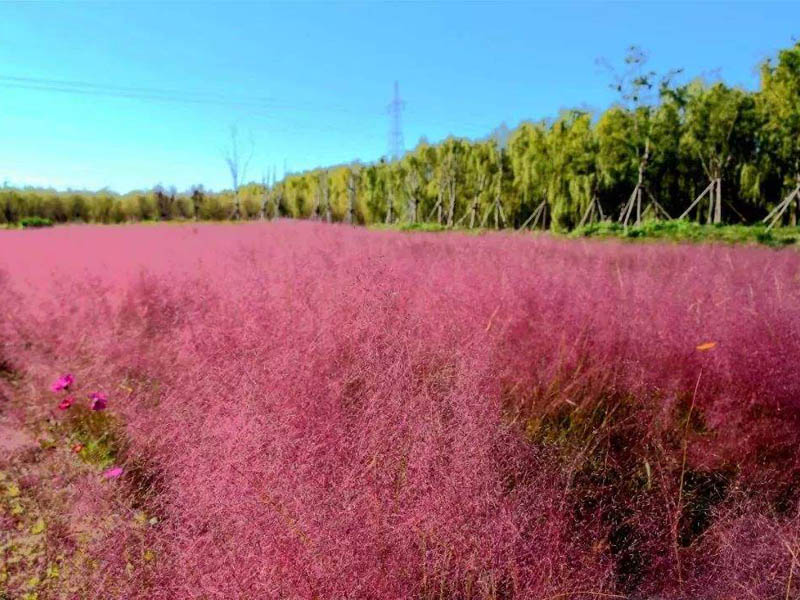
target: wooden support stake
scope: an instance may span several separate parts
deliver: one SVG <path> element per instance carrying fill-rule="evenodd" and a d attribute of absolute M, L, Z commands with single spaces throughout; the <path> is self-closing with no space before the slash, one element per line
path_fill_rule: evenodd
<path fill-rule="evenodd" d="M 489 206 L 485 212 L 480 224 L 481 229 L 482 228 L 484 227 L 489 215 L 491 210 L 492 210 L 493 206 Z"/>
<path fill-rule="evenodd" d="M 539 205 L 534 213 L 535 217 L 532 225 L 532 229 L 534 229 L 538 226 L 539 219 L 543 212 L 547 201 L 542 201 Z M 543 227 L 545 226 L 545 222 L 543 218 Z"/>
<path fill-rule="evenodd" d="M 624 205 L 620 213 L 619 221 L 621 222 L 626 221 L 632 209 L 634 199 L 638 188 L 635 188 L 629 198 Z"/>
<path fill-rule="evenodd" d="M 782 209 L 785 209 L 786 198 L 785 198 L 774 207 L 762 221 L 764 223 L 772 219 L 773 216 L 780 211 L 782 216 Z M 793 193 L 790 195 L 794 195 L 794 191 Z"/>
<path fill-rule="evenodd" d="M 642 219 L 642 210 L 641 206 L 642 190 L 640 184 L 637 188 L 637 215 L 636 226 L 640 226 Z"/>
<path fill-rule="evenodd" d="M 527 226 L 533 219 L 536 215 L 537 213 L 535 209 L 531 214 L 526 220 L 520 227 L 518 230 L 522 230 L 526 228 Z"/>
<path fill-rule="evenodd" d="M 650 200 L 661 213 L 669 220 L 673 219 L 669 214 L 664 208 L 655 198 L 647 188 L 645 190 Z"/>
<path fill-rule="evenodd" d="M 702 200 L 706 193 L 708 193 L 714 184 L 713 180 L 704 190 L 678 218 L 679 220 L 682 219 L 689 214 L 690 211 Z"/>
<path fill-rule="evenodd" d="M 441 196 L 437 201 L 437 202 L 432 209 L 428 215 L 427 219 L 425 220 L 429 221 L 432 217 L 434 213 L 436 213 L 437 209 L 440 209 L 441 205 Z"/>
<path fill-rule="evenodd" d="M 473 209 L 471 204 L 470 207 L 467 212 L 464 213 L 456 222 L 454 226 L 457 227 L 469 216 L 471 216 Z"/>
<path fill-rule="evenodd" d="M 590 212 L 592 212 L 594 208 L 594 203 L 595 201 L 593 197 L 582 217 L 578 225 L 579 228 L 583 226 L 586 222 L 588 217 L 589 217 Z"/>
<path fill-rule="evenodd" d="M 769 230 L 775 226 L 780 220 L 784 213 L 789 207 L 796 196 L 797 196 L 800 203 L 800 185 L 797 186 L 789 196 L 788 196 L 777 206 L 771 212 L 763 221 L 764 222 L 771 218 L 771 221 L 766 229 Z"/>
<path fill-rule="evenodd" d="M 632 194 L 628 202 L 627 209 L 623 223 L 624 227 L 627 227 L 630 217 L 635 205 L 636 198 L 638 194 L 639 189 L 637 185 Z"/>

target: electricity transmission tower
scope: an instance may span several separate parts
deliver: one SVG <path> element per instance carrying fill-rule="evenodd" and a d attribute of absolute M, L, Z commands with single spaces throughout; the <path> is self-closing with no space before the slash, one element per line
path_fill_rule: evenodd
<path fill-rule="evenodd" d="M 395 160 L 399 159 L 402 155 L 404 151 L 404 145 L 401 114 L 405 107 L 405 103 L 401 98 L 399 92 L 399 84 L 396 80 L 394 83 L 394 95 L 392 100 L 387 107 L 387 112 L 390 116 L 389 147 L 389 155 L 390 159 Z"/>

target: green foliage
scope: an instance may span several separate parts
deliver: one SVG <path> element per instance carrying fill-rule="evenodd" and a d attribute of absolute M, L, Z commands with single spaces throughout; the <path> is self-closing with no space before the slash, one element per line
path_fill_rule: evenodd
<path fill-rule="evenodd" d="M 108 223 L 178 219 L 225 220 L 237 214 L 244 219 L 291 217 L 364 224 L 431 223 L 450 228 L 522 227 L 535 225 L 558 232 L 570 231 L 601 208 L 606 217 L 617 218 L 638 184 L 645 190 L 644 204 L 654 198 L 671 216 L 679 216 L 712 180 L 721 182 L 712 212 L 710 201 L 699 202 L 691 218 L 709 222 L 711 212 L 725 224 L 757 223 L 800 183 L 800 42 L 762 65 L 761 89 L 756 92 L 696 80 L 684 85 L 673 84 L 674 70 L 659 78 L 647 65 L 647 55 L 636 46 L 627 50 L 621 75 L 615 72 L 612 87 L 619 95 L 619 103 L 598 116 L 579 110 L 566 110 L 554 120 L 522 123 L 506 136 L 492 136 L 478 141 L 451 136 L 437 144 L 421 143 L 399 160 L 331 166 L 285 176 L 282 181 L 240 184 L 237 191 L 210 192 L 197 187 L 183 193 L 160 188 L 120 195 L 104 190 L 94 193 L 0 188 L 0 223 L 12 224 L 31 216 L 59 223 L 70 221 Z M 625 232 L 626 237 L 687 237 L 711 231 L 700 228 L 690 235 L 683 225 L 656 226 L 648 224 Z M 781 236 L 765 232 L 739 235 L 750 241 L 760 235 L 766 243 Z M 797 207 L 791 206 L 782 217 L 792 225 L 797 224 Z M 580 230 L 604 232 L 612 228 L 604 225 Z"/>
<path fill-rule="evenodd" d="M 25 217 L 20 220 L 20 226 L 23 228 L 31 228 L 50 227 L 54 225 L 51 219 L 35 216 L 30 217 Z"/>
<path fill-rule="evenodd" d="M 369 227 L 379 230 L 389 230 L 413 232 L 423 232 L 432 233 L 448 231 L 452 229 L 434 222 L 418 222 L 416 223 L 401 223 L 389 225 L 385 224 L 378 224 L 372 225 Z"/>
<path fill-rule="evenodd" d="M 800 228 L 784 228 L 780 230 L 768 230 L 762 225 L 749 226 L 741 225 L 706 225 L 684 220 L 673 221 L 646 221 L 641 226 L 625 228 L 617 222 L 604 222 L 587 225 L 570 232 L 572 237 L 584 237 L 667 240 L 679 242 L 692 242 L 715 241 L 729 243 L 757 243 L 775 247 L 780 247 L 795 244 L 800 240 Z"/>
<path fill-rule="evenodd" d="M 119 429 L 119 425 L 113 416 L 105 411 L 92 411 L 84 407 L 74 406 L 70 410 L 70 415 L 66 422 L 66 426 L 74 443 L 79 443 L 82 447 L 78 455 L 84 462 L 104 468 L 111 466 L 121 451 L 123 437 Z"/>

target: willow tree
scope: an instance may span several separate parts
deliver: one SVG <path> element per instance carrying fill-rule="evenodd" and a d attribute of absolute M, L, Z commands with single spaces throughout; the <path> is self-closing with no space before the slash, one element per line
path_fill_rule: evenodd
<path fill-rule="evenodd" d="M 479 171 L 477 183 L 482 186 L 478 198 L 485 192 L 488 202 L 480 223 L 481 227 L 492 221 L 497 229 L 508 224 L 509 220 L 504 209 L 504 198 L 509 187 L 509 182 L 513 181 L 513 173 L 508 154 L 499 145 L 494 138 L 473 147 L 473 152 L 481 155 L 481 158 L 471 164 Z"/>
<path fill-rule="evenodd" d="M 753 159 L 755 150 L 755 131 L 757 123 L 754 98 L 746 92 L 720 83 L 707 87 L 700 82 L 695 82 L 689 91 L 684 132 L 681 143 L 687 153 L 699 160 L 709 183 L 705 189 L 681 216 L 686 216 L 705 196 L 709 196 L 707 223 L 722 223 L 723 181 L 737 182 L 743 165 Z M 735 212 L 734 200 L 738 191 L 734 188 L 734 192 L 726 202 Z"/>
<path fill-rule="evenodd" d="M 547 160 L 546 193 L 547 201 L 552 208 L 552 228 L 558 230 L 569 229 L 575 226 L 589 205 L 596 193 L 597 175 L 596 161 L 597 151 L 597 142 L 589 113 L 573 110 L 565 113 L 552 125 L 547 136 Z"/>
<path fill-rule="evenodd" d="M 639 141 L 634 141 L 634 127 L 631 113 L 622 107 L 616 106 L 606 111 L 599 119 L 596 126 L 598 180 L 607 208 L 620 211 L 621 216 L 627 209 L 627 204 L 619 201 L 623 198 L 628 198 L 639 171 L 640 163 L 637 151 Z"/>
<path fill-rule="evenodd" d="M 604 113 L 599 120 L 596 129 L 598 154 L 597 163 L 598 186 L 604 189 L 604 195 L 619 212 L 619 221 L 626 225 L 634 219 L 638 226 L 647 212 L 651 211 L 651 217 L 671 218 L 668 212 L 657 199 L 650 186 L 647 175 L 654 151 L 660 148 L 654 141 L 654 119 L 654 111 L 649 107 L 639 107 L 635 112 L 619 107 L 613 107 Z M 582 224 L 591 210 L 596 209 L 602 214 L 596 189 Z M 623 205 L 619 205 L 619 198 L 627 198 Z"/>
<path fill-rule="evenodd" d="M 647 188 L 665 209 L 668 214 L 674 215 L 684 211 L 684 202 L 683 197 L 695 182 L 699 173 L 698 162 L 695 158 L 687 159 L 681 148 L 681 140 L 685 119 L 686 97 L 686 86 L 669 87 L 663 86 L 660 91 L 660 102 L 651 113 L 649 132 L 650 146 L 651 153 L 647 165 Z"/>
<path fill-rule="evenodd" d="M 652 210 L 653 216 L 671 218 L 667 212 L 656 199 L 647 182 L 647 172 L 653 153 L 652 133 L 653 118 L 659 93 L 669 87 L 672 79 L 681 70 L 673 70 L 658 78 L 656 72 L 647 68 L 648 56 L 639 46 L 631 46 L 624 57 L 625 69 L 620 73 L 610 67 L 613 77 L 611 87 L 619 96 L 619 105 L 606 112 L 598 125 L 599 147 L 598 165 L 600 178 L 604 187 L 613 189 L 614 194 L 618 194 L 617 186 L 626 183 L 632 191 L 624 193 L 627 199 L 620 212 L 619 220 L 627 225 L 635 211 L 635 221 L 638 226 L 647 210 Z M 590 209 L 598 202 L 595 195 Z"/>
<path fill-rule="evenodd" d="M 404 163 L 398 160 L 390 163 L 386 165 L 385 174 L 385 183 L 387 203 L 385 221 L 385 223 L 390 224 L 403 217 L 404 208 L 401 200 L 405 194 L 405 189 L 406 171 Z"/>
<path fill-rule="evenodd" d="M 356 209 L 357 197 L 362 174 L 361 165 L 357 164 L 352 164 L 347 170 L 347 181 L 346 185 L 347 193 L 347 206 L 345 214 L 345 222 L 351 224 L 354 222 Z"/>
<path fill-rule="evenodd" d="M 767 61 L 762 68 L 761 90 L 757 97 L 759 111 L 763 116 L 763 124 L 761 131 L 764 146 L 769 149 L 770 160 L 768 166 L 773 168 L 766 172 L 779 172 L 784 195 L 783 200 L 778 203 L 764 220 L 771 227 L 780 222 L 785 211 L 790 208 L 790 224 L 797 225 L 797 214 L 800 210 L 800 41 L 794 47 L 780 51 L 776 66 Z"/>
<path fill-rule="evenodd" d="M 524 122 L 511 134 L 508 145 L 508 153 L 513 174 L 515 192 L 520 197 L 522 210 L 530 212 L 519 229 L 523 229 L 530 225 L 535 229 L 540 221 L 545 228 L 547 213 L 549 175 L 551 167 L 549 157 L 547 125 L 543 122 Z"/>
<path fill-rule="evenodd" d="M 455 217 L 458 194 L 458 186 L 462 183 L 464 176 L 464 164 L 465 158 L 468 153 L 468 143 L 464 140 L 457 138 L 449 137 L 437 147 L 438 158 L 436 168 L 438 186 L 436 203 L 428 218 L 429 220 L 435 212 L 438 223 L 443 224 L 443 213 L 446 206 L 446 219 L 445 224 L 449 227 L 453 226 Z"/>
<path fill-rule="evenodd" d="M 413 202 L 413 212 L 416 216 L 416 220 L 423 221 L 429 220 L 436 208 L 435 203 L 440 196 L 439 191 L 439 183 L 437 179 L 438 163 L 438 156 L 437 147 L 429 144 L 425 141 L 421 141 L 414 150 L 408 153 L 404 157 L 406 168 L 406 179 L 405 183 L 406 197 L 410 209 Z M 407 213 L 411 215 L 411 210 Z"/>
<path fill-rule="evenodd" d="M 289 216 L 296 218 L 307 218 L 311 213 L 312 196 L 313 192 L 311 175 L 292 174 L 284 178 L 283 185 L 285 209 Z"/>
<path fill-rule="evenodd" d="M 411 153 L 407 153 L 402 159 L 399 166 L 401 179 L 400 183 L 403 189 L 407 204 L 405 212 L 407 221 L 412 224 L 417 221 L 418 208 L 421 188 L 423 183 L 424 173 L 424 165 L 418 155 Z"/>
<path fill-rule="evenodd" d="M 465 182 L 465 192 L 468 202 L 465 212 L 456 224 L 468 221 L 468 228 L 473 228 L 476 224 L 480 224 L 480 216 L 486 195 L 490 187 L 496 163 L 492 150 L 491 144 L 478 143 L 472 146 L 467 160 Z"/>
<path fill-rule="evenodd" d="M 381 159 L 379 162 L 368 166 L 363 170 L 363 180 L 366 194 L 367 222 L 378 220 L 385 220 L 390 211 L 387 210 L 388 198 L 387 190 L 388 166 L 385 160 Z"/>

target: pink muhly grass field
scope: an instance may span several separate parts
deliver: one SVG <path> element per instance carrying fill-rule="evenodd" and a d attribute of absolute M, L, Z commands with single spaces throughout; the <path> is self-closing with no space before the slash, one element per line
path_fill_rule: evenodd
<path fill-rule="evenodd" d="M 797 598 L 800 592 L 800 254 L 759 248 L 587 242 L 503 235 L 402 234 L 309 223 L 283 222 L 235 226 L 127 227 L 72 227 L 0 233 L 0 357 L 42 385 L 44 403 L 50 382 L 63 372 L 108 394 L 106 411 L 122 421 L 127 442 L 115 481 L 159 519 L 145 541 L 157 559 L 141 565 L 139 541 L 121 526 L 99 545 L 93 580 L 97 597 L 156 598 L 584 598 L 598 596 L 682 598 Z"/>

